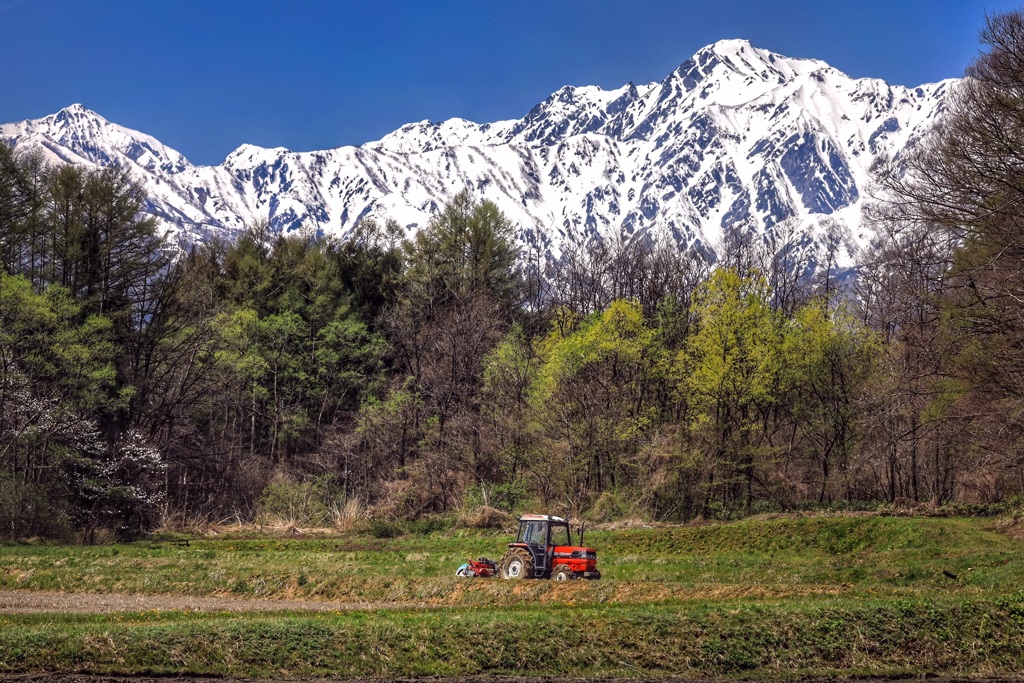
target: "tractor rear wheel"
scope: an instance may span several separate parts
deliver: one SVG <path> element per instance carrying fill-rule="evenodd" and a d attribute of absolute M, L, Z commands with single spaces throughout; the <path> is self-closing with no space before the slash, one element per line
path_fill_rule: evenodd
<path fill-rule="evenodd" d="M 522 548 L 512 548 L 507 551 L 501 562 L 501 577 L 504 579 L 513 579 L 532 578 L 534 574 L 534 561 L 532 555 L 526 550 Z"/>
<path fill-rule="evenodd" d="M 552 573 L 552 579 L 555 581 L 567 581 L 576 578 L 574 573 L 566 564 L 562 564 L 555 567 Z"/>

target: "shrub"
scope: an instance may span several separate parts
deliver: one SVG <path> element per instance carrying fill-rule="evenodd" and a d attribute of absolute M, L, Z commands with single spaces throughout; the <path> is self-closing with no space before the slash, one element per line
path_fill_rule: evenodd
<path fill-rule="evenodd" d="M 622 493 L 610 491 L 604 491 L 596 500 L 590 511 L 589 517 L 599 522 L 605 522 L 638 516 Z"/>
<path fill-rule="evenodd" d="M 294 526 L 326 526 L 333 522 L 332 510 L 327 499 L 328 479 L 323 477 L 315 480 L 295 483 L 282 479 L 272 481 L 261 493 L 258 503 L 258 519 L 262 524 L 282 524 Z"/>

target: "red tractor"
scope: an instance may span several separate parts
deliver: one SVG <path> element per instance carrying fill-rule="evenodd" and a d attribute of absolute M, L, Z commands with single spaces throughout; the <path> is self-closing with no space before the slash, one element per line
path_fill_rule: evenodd
<path fill-rule="evenodd" d="M 595 549 L 582 547 L 584 527 L 580 527 L 580 546 L 573 546 L 569 523 L 561 517 L 533 514 L 525 514 L 519 520 L 519 530 L 516 540 L 508 545 L 508 549 L 500 563 L 500 576 L 506 579 L 537 578 L 548 578 L 558 581 L 577 579 L 600 579 L 600 573 L 597 569 L 597 555 Z"/>

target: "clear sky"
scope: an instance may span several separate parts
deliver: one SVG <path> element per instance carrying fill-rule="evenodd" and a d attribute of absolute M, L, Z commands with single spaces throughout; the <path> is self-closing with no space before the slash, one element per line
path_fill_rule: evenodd
<path fill-rule="evenodd" d="M 819 58 L 854 77 L 877 77 L 910 86 L 958 76 L 978 52 L 977 35 L 986 14 L 1017 9 L 1021 0 L 524 0 L 0 0 L 0 123 L 39 118 L 78 101 L 112 121 L 155 136 L 196 163 L 217 164 L 242 143 L 304 151 L 372 141 L 405 123 L 460 117 L 480 122 L 518 118 L 562 85 L 597 85 L 607 88 L 662 79 L 701 47 L 724 38 L 746 38 L 756 45 L 788 56 Z"/>

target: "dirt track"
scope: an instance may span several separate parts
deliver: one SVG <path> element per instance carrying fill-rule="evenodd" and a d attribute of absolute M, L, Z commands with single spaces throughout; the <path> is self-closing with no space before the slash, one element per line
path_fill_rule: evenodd
<path fill-rule="evenodd" d="M 83 674 L 55 674 L 9 675 L 0 674 L 0 683 L 209 683 L 212 679 L 220 683 L 277 683 L 271 679 L 237 679 L 181 676 L 149 677 L 115 676 Z M 411 679 L 286 679 L 287 683 L 422 683 L 426 680 L 430 683 L 594 683 L 594 679 L 544 678 L 458 677 L 443 678 Z M 668 679 L 600 679 L 601 683 L 720 683 L 716 681 L 704 681 L 689 679 L 682 681 L 675 681 Z M 928 683 L 957 683 L 932 680 Z M 859 683 L 882 683 L 882 682 L 862 681 Z M 983 683 L 999 683 L 991 680 Z"/>
<path fill-rule="evenodd" d="M 283 599 L 279 600 L 177 595 L 70 593 L 39 591 L 0 591 L 0 613 L 95 613 L 160 611 L 238 612 L 297 611 L 324 612 L 376 609 L 388 609 L 411 608 L 417 606 L 412 604 L 322 601 L 295 599 Z"/>
<path fill-rule="evenodd" d="M 212 678 L 181 676 L 149 677 L 116 676 L 81 674 L 0 674 L 0 683 L 209 683 Z M 397 683 L 479 683 L 593 683 L 595 679 L 583 678 L 546 678 L 469 676 L 458 677 L 415 679 L 301 679 L 302 683 Z M 659 679 L 632 678 L 628 679 L 596 679 L 603 683 L 722 683 L 713 679 Z M 928 679 L 929 683 L 1022 683 L 1022 679 L 949 679 L 935 678 Z M 216 678 L 217 683 L 258 683 L 274 683 L 266 679 L 238 679 Z M 789 683 L 835 683 L 835 678 L 792 679 Z M 890 679 L 857 679 L 859 683 L 889 683 Z"/>
<path fill-rule="evenodd" d="M 323 679 L 284 679 L 289 683 L 425 683 L 513 683 L 594 683 L 596 679 L 602 683 L 721 683 L 720 681 L 697 679 L 647 679 L 641 678 L 619 679 L 507 677 L 467 676 L 457 677 L 414 679 L 365 679 L 345 678 Z M 213 677 L 191 677 L 187 675 L 175 675 L 155 677 L 139 676 L 116 676 L 97 674 L 0 674 L 0 683 L 209 683 L 213 681 L 220 683 L 277 683 L 272 679 L 237 679 Z M 832 679 L 819 681 L 789 681 L 789 683 L 834 683 Z M 944 681 L 940 679 L 929 679 L 929 683 L 962 683 L 959 681 Z M 1004 682 L 987 679 L 969 683 L 1002 683 Z M 862 680 L 857 683 L 883 683 L 883 681 Z M 1021 683 L 1019 680 L 1005 683 Z"/>

